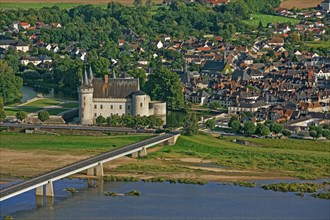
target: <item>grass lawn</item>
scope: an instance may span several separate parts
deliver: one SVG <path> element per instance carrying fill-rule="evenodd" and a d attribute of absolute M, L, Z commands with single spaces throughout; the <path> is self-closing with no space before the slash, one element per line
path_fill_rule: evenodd
<path fill-rule="evenodd" d="M 28 113 L 32 113 L 40 110 L 43 108 L 33 107 L 28 107 L 20 106 L 22 107 L 9 108 L 5 108 L 5 112 L 6 116 L 15 116 L 17 112 L 22 111 L 24 111 Z"/>
<path fill-rule="evenodd" d="M 87 154 L 96 154 L 104 152 L 123 146 L 146 139 L 149 135 L 133 135 L 103 136 L 80 136 L 52 135 L 34 134 L 12 133 L 0 133 L 1 145 L 0 149 L 2 148 L 6 149 L 28 151 L 35 151 L 39 152 L 46 151 L 50 151 L 55 153 L 64 154 L 82 155 Z"/>
<path fill-rule="evenodd" d="M 54 99 L 46 98 L 47 99 L 42 99 L 29 103 L 23 106 L 43 107 L 52 106 L 54 105 L 57 105 L 61 102 L 59 101 Z"/>
<path fill-rule="evenodd" d="M 63 106 L 65 108 L 78 108 L 79 106 L 78 102 L 68 102 L 61 104 L 58 106 Z"/>
<path fill-rule="evenodd" d="M 270 15 L 262 14 L 252 14 L 251 17 L 253 19 L 247 20 L 242 21 L 252 26 L 256 27 L 258 26 L 260 21 L 261 21 L 264 27 L 269 23 L 285 23 L 290 22 L 293 24 L 299 23 L 301 21 L 298 19 L 296 19 L 279 16 Z"/>
<path fill-rule="evenodd" d="M 330 40 L 326 41 L 308 41 L 304 42 L 305 45 L 313 48 L 314 49 L 321 47 L 322 48 L 328 48 L 329 50 L 330 46 Z"/>
<path fill-rule="evenodd" d="M 62 112 L 69 110 L 67 109 L 58 108 L 54 108 L 52 109 L 47 109 L 46 112 L 47 110 L 49 114 L 52 115 L 57 115 Z"/>
<path fill-rule="evenodd" d="M 302 140 L 283 140 L 261 139 L 245 138 L 262 146 L 257 147 L 245 146 L 231 142 L 232 137 L 221 140 L 208 135 L 198 135 L 193 137 L 181 136 L 174 147 L 165 146 L 162 150 L 151 155 L 151 157 L 161 158 L 170 157 L 174 158 L 191 157 L 196 157 L 205 159 L 222 166 L 230 167 L 239 169 L 284 172 L 291 176 L 301 178 L 321 178 L 330 176 L 330 146 L 329 142 L 310 141 Z"/>

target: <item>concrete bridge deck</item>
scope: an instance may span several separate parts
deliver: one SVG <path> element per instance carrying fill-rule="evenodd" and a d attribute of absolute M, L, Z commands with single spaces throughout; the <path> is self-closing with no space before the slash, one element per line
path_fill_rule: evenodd
<path fill-rule="evenodd" d="M 0 202 L 10 198 L 33 189 L 37 188 L 36 193 L 38 195 L 43 195 L 43 186 L 46 185 L 46 196 L 54 196 L 53 187 L 52 182 L 66 177 L 72 175 L 81 171 L 87 170 L 88 175 L 94 175 L 94 168 L 96 168 L 96 175 L 103 176 L 103 168 L 102 164 L 109 161 L 131 154 L 137 156 L 140 154 L 140 156 L 146 156 L 146 148 L 165 142 L 170 145 L 175 144 L 176 140 L 180 134 L 178 133 L 167 133 L 161 135 L 144 140 L 140 142 L 129 145 L 95 156 L 72 164 L 55 170 L 26 181 L 5 188 L 0 190 Z"/>

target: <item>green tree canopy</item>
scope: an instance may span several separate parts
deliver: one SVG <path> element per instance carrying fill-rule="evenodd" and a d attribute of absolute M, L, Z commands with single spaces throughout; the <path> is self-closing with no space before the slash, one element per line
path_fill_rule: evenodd
<path fill-rule="evenodd" d="M 20 111 L 16 113 L 16 117 L 17 119 L 22 121 L 23 120 L 27 118 L 27 113 L 24 111 Z"/>
<path fill-rule="evenodd" d="M 206 122 L 206 126 L 212 131 L 214 130 L 216 124 L 215 119 L 211 119 Z"/>
<path fill-rule="evenodd" d="M 281 125 L 277 123 L 272 123 L 270 126 L 270 131 L 273 132 L 277 134 L 281 133 L 283 129 L 283 125 Z"/>
<path fill-rule="evenodd" d="M 38 119 L 44 122 L 45 121 L 49 119 L 49 112 L 47 111 L 42 111 L 38 113 Z"/>
<path fill-rule="evenodd" d="M 159 100 L 167 102 L 167 106 L 172 109 L 182 108 L 184 104 L 184 98 L 180 81 L 179 77 L 176 73 L 172 72 L 166 68 L 163 67 L 158 69 L 156 73 L 150 75 L 147 82 L 145 83 L 144 90 L 146 93 L 150 95 L 153 100 Z"/>
<path fill-rule="evenodd" d="M 230 125 L 231 129 L 235 132 L 238 132 L 240 129 L 241 124 L 240 123 L 238 120 L 235 120 L 231 122 L 231 127 Z"/>
<path fill-rule="evenodd" d="M 22 96 L 21 89 L 23 84 L 23 80 L 19 77 L 15 76 L 14 72 L 13 74 L 13 69 L 9 66 L 7 64 L 4 60 L 0 60 L 0 96 L 4 98 L 3 99 L 4 103 L 10 103 L 15 101 L 19 101 L 19 100 Z"/>
<path fill-rule="evenodd" d="M 99 125 L 99 126 L 105 123 L 106 121 L 106 119 L 102 116 L 101 115 L 97 117 L 96 120 L 97 125 Z"/>
<path fill-rule="evenodd" d="M 183 128 L 182 130 L 182 134 L 185 135 L 191 136 L 197 134 L 199 129 L 198 120 L 198 119 L 195 113 L 190 113 L 185 117 L 184 122 Z"/>
<path fill-rule="evenodd" d="M 263 136 L 266 136 L 270 134 L 270 131 L 268 127 L 264 125 L 260 124 L 258 124 L 256 130 L 256 134 Z"/>
<path fill-rule="evenodd" d="M 245 122 L 244 126 L 244 130 L 245 134 L 250 135 L 254 134 L 256 130 L 256 128 L 255 124 L 251 121 L 246 121 L 248 122 Z"/>

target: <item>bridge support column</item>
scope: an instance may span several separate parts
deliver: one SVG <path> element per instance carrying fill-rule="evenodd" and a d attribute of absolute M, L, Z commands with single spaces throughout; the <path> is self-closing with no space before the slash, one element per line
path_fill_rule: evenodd
<path fill-rule="evenodd" d="M 36 188 L 36 196 L 43 196 L 43 186 L 40 186 Z"/>
<path fill-rule="evenodd" d="M 133 153 L 132 153 L 131 157 L 132 155 L 132 158 L 138 158 L 139 156 L 139 152 L 137 151 Z"/>
<path fill-rule="evenodd" d="M 87 169 L 87 175 L 90 176 L 94 176 L 94 167 L 90 167 L 92 168 Z"/>
<path fill-rule="evenodd" d="M 104 176 L 103 165 L 104 164 L 100 163 L 96 166 L 96 176 L 100 176 L 103 177 Z"/>
<path fill-rule="evenodd" d="M 46 184 L 46 197 L 54 197 L 53 183 L 54 182 L 50 181 Z"/>
<path fill-rule="evenodd" d="M 165 144 L 171 146 L 175 145 L 175 144 L 177 140 L 180 135 L 179 133 L 178 135 L 176 135 L 171 138 L 165 142 Z"/>
<path fill-rule="evenodd" d="M 88 188 L 89 187 L 93 187 L 94 185 L 94 179 L 92 179 L 88 178 L 87 181 Z"/>
<path fill-rule="evenodd" d="M 143 148 L 142 149 L 142 150 L 137 153 L 139 153 L 139 157 L 146 157 L 147 155 L 147 151 L 145 147 Z"/>

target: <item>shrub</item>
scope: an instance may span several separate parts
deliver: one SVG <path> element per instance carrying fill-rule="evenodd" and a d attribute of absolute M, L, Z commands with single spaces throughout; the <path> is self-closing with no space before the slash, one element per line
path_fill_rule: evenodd
<path fill-rule="evenodd" d="M 47 111 L 42 111 L 38 113 L 38 119 L 44 122 L 45 121 L 49 119 L 49 112 Z"/>

